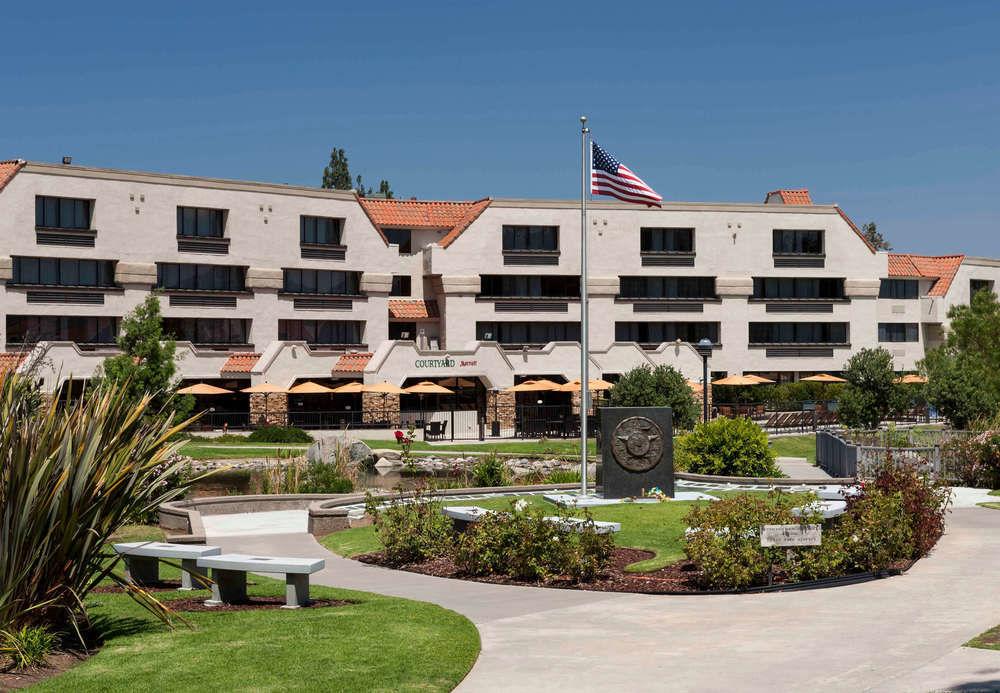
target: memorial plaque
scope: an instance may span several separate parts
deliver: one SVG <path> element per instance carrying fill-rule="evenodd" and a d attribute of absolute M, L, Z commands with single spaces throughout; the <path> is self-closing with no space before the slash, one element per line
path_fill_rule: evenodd
<path fill-rule="evenodd" d="M 761 530 L 761 547 L 769 547 L 817 546 L 821 544 L 822 526 L 818 524 L 791 524 L 789 525 L 762 525 Z"/>
<path fill-rule="evenodd" d="M 669 496 L 674 496 L 672 429 L 672 410 L 668 407 L 603 407 L 601 411 L 601 464 L 598 470 L 598 490 L 607 498 L 637 497 L 655 486 Z"/>

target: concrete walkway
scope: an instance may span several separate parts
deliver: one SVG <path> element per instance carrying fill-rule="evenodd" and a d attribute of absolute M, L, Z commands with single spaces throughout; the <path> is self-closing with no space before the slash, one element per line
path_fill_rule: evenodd
<path fill-rule="evenodd" d="M 211 543 L 242 552 L 326 557 L 327 569 L 313 576 L 316 583 L 377 592 L 437 603 L 466 615 L 480 630 L 483 646 L 478 662 L 458 690 L 465 691 L 665 690 L 678 691 L 859 691 L 1000 690 L 1000 652 L 963 649 L 961 643 L 1000 622 L 1000 511 L 960 507 L 950 515 L 948 531 L 933 553 L 904 576 L 857 585 L 805 592 L 710 597 L 637 595 L 502 586 L 441 579 L 370 566 L 331 555 L 307 534 L 210 537 Z"/>
<path fill-rule="evenodd" d="M 806 480 L 819 480 L 832 478 L 824 470 L 817 466 L 812 464 L 805 457 L 777 457 L 775 461 L 777 465 L 788 478 Z"/>

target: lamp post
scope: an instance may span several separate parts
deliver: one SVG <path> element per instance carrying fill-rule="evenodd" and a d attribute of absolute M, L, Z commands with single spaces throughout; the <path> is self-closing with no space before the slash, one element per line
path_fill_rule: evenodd
<path fill-rule="evenodd" d="M 708 391 L 709 379 L 708 360 L 712 353 L 713 345 L 712 341 L 704 336 L 695 346 L 696 350 L 702 358 L 703 362 L 703 419 L 706 423 L 709 419 Z"/>

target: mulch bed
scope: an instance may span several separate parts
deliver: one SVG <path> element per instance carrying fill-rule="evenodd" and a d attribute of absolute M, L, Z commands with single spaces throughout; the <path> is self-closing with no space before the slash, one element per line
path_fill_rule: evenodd
<path fill-rule="evenodd" d="M 449 557 L 438 557 L 422 562 L 403 565 L 388 565 L 382 552 L 364 554 L 354 558 L 359 561 L 431 576 L 466 580 L 487 583 L 611 592 L 662 594 L 704 593 L 704 587 L 700 584 L 701 572 L 690 560 L 682 560 L 655 571 L 637 573 L 624 571 L 626 566 L 653 557 L 653 552 L 630 548 L 615 548 L 609 566 L 605 573 L 593 582 L 585 583 L 557 579 L 546 582 L 519 581 L 500 576 L 471 576 L 463 573 Z M 773 580 L 776 585 L 791 584 L 783 574 L 776 573 Z M 889 572 L 899 572 L 907 570 L 913 562 L 907 561 L 896 566 Z"/>
<path fill-rule="evenodd" d="M 46 666 L 15 672 L 0 672 L 0 690 L 4 691 L 29 687 L 44 680 L 62 673 L 86 659 L 89 654 L 80 652 L 57 652 L 48 657 Z"/>

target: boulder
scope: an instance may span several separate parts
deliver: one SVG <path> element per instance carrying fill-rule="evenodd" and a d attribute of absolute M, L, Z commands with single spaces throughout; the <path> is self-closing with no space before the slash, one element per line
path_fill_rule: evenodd
<path fill-rule="evenodd" d="M 371 449 L 371 454 L 376 458 L 384 458 L 390 460 L 397 460 L 401 459 L 401 453 L 399 450 L 391 449 L 380 449 Z"/>
<path fill-rule="evenodd" d="M 356 465 L 363 466 L 370 463 L 373 459 L 373 454 L 372 450 L 368 445 L 361 441 L 355 441 L 350 444 L 348 453 L 350 462 Z"/>
<path fill-rule="evenodd" d="M 393 460 L 384 457 L 380 457 L 373 467 L 377 470 L 390 470 L 399 468 L 403 466 L 401 461 L 397 459 Z"/>

